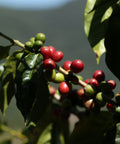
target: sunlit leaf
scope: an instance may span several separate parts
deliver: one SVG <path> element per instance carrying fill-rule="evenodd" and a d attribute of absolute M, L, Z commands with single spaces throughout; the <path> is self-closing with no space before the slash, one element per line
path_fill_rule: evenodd
<path fill-rule="evenodd" d="M 108 24 L 109 17 L 110 17 L 113 11 L 113 5 L 116 4 L 117 0 L 88 0 L 86 5 L 85 12 L 85 32 L 87 36 L 91 46 L 96 55 L 97 61 L 98 64 L 100 59 L 100 58 L 106 51 L 106 49 L 104 45 L 105 35 Z"/>
<path fill-rule="evenodd" d="M 11 46 L 12 45 L 8 46 L 0 46 L 0 60 L 1 60 L 7 57 L 8 55 L 9 57 L 9 53 Z"/>
<path fill-rule="evenodd" d="M 5 114 L 5 110 L 6 110 L 11 100 L 15 93 L 15 81 L 14 83 L 16 72 L 16 68 L 18 63 L 18 59 L 15 58 L 15 56 L 18 52 L 19 51 L 15 52 L 7 59 L 8 60 L 4 63 L 3 68 L 1 65 L 1 70 L 3 70 L 2 74 L 1 72 L 0 83 L 0 108 L 3 114 Z"/>

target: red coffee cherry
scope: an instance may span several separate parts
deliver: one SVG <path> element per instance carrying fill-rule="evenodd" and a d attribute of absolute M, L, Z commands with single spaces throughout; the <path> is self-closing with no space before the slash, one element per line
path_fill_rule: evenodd
<path fill-rule="evenodd" d="M 48 46 L 51 54 L 51 59 L 53 54 L 56 50 L 53 46 Z"/>
<path fill-rule="evenodd" d="M 58 62 L 62 60 L 64 55 L 63 54 L 61 51 L 55 51 L 52 56 L 52 59 L 56 62 Z"/>
<path fill-rule="evenodd" d="M 66 61 L 63 63 L 63 68 L 67 71 L 71 70 L 70 69 L 70 68 L 72 61 L 68 61 L 70 60 Z"/>
<path fill-rule="evenodd" d="M 58 89 L 60 93 L 60 94 L 65 95 L 69 93 L 71 89 L 71 84 L 67 82 L 61 82 L 58 88 Z"/>
<path fill-rule="evenodd" d="M 107 108 L 109 111 L 113 111 L 115 107 L 113 104 L 109 103 L 107 103 Z"/>
<path fill-rule="evenodd" d="M 49 86 L 49 92 L 50 96 L 54 96 L 55 92 L 56 94 L 56 90 L 53 86 Z"/>
<path fill-rule="evenodd" d="M 50 59 L 45 59 L 43 63 L 45 69 L 49 71 L 52 71 L 55 67 L 55 63 L 52 59 L 48 58 Z"/>
<path fill-rule="evenodd" d="M 99 82 L 104 81 L 105 80 L 105 76 L 104 72 L 100 70 L 96 70 L 93 74 L 93 78 L 94 78 Z"/>
<path fill-rule="evenodd" d="M 89 84 L 90 79 L 86 79 L 84 82 L 87 84 Z"/>
<path fill-rule="evenodd" d="M 100 84 L 98 82 L 95 78 L 91 78 L 93 79 L 90 79 L 88 83 L 95 86 L 96 87 Z"/>
<path fill-rule="evenodd" d="M 116 86 L 116 82 L 113 80 L 109 80 L 106 82 L 110 84 L 110 89 L 113 90 Z"/>
<path fill-rule="evenodd" d="M 71 66 L 72 67 L 70 67 L 72 72 L 77 73 L 81 72 L 83 70 L 84 66 L 84 64 L 81 60 L 77 59 L 73 61 L 72 60 Z"/>
<path fill-rule="evenodd" d="M 77 95 L 79 99 L 83 100 L 87 100 L 87 96 L 86 96 L 83 88 L 77 90 Z"/>
<path fill-rule="evenodd" d="M 49 47 L 45 46 L 41 47 L 40 51 L 43 56 L 44 59 L 47 59 L 51 57 L 51 53 Z"/>

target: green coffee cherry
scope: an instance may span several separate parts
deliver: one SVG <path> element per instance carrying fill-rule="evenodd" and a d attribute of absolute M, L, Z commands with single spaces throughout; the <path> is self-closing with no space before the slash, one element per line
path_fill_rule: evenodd
<path fill-rule="evenodd" d="M 104 106 L 106 103 L 104 99 L 103 100 L 103 95 L 102 94 L 104 93 L 100 92 L 96 94 L 95 98 L 96 102 L 100 104 L 100 106 Z"/>
<path fill-rule="evenodd" d="M 46 39 L 46 37 L 44 33 L 37 33 L 36 37 L 35 35 L 35 40 L 39 40 L 43 42 L 44 43 Z"/>
<path fill-rule="evenodd" d="M 115 108 L 115 112 L 119 113 L 120 115 L 120 106 L 118 106 Z"/>
<path fill-rule="evenodd" d="M 78 79 L 82 80 L 83 82 L 83 77 L 79 75 L 76 75 Z"/>
<path fill-rule="evenodd" d="M 25 44 L 25 48 L 28 50 L 32 50 L 33 48 L 33 43 L 31 41 L 27 41 Z"/>
<path fill-rule="evenodd" d="M 61 73 L 60 72 L 56 73 L 56 75 L 54 81 L 56 83 L 60 83 L 64 81 L 65 79 L 64 75 Z"/>
<path fill-rule="evenodd" d="M 36 40 L 34 43 L 34 48 L 35 50 L 39 50 L 43 45 L 43 42 L 39 40 Z"/>
<path fill-rule="evenodd" d="M 30 38 L 29 42 L 30 40 L 34 45 L 35 39 L 35 37 L 34 37 Z"/>
<path fill-rule="evenodd" d="M 47 71 L 46 69 L 45 74 L 45 76 L 48 81 L 54 81 L 56 76 L 56 71 L 54 69 L 51 71 Z"/>
<path fill-rule="evenodd" d="M 92 85 L 88 84 L 84 87 L 84 91 L 87 96 L 92 97 L 95 95 L 96 91 L 96 87 Z"/>

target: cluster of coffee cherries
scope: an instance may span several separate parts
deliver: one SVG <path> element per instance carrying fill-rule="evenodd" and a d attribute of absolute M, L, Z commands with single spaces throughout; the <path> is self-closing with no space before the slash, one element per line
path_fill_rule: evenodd
<path fill-rule="evenodd" d="M 116 94 L 116 97 L 114 93 L 115 92 L 113 92 L 116 86 L 116 84 L 114 80 L 105 80 L 105 75 L 103 71 L 101 70 L 96 70 L 93 74 L 92 78 L 84 80 L 84 82 L 82 76 L 77 73 L 80 73 L 84 68 L 84 64 L 82 60 L 78 59 L 76 59 L 72 61 L 68 60 L 64 62 L 62 66 L 59 66 L 58 63 L 59 62 L 63 59 L 63 52 L 55 49 L 55 47 L 51 46 L 45 46 L 43 45 L 46 39 L 45 35 L 43 33 L 39 33 L 34 37 L 33 37 L 28 41 L 25 44 L 25 48 L 30 51 L 35 52 L 39 52 L 41 53 L 43 57 L 43 61 L 44 71 L 45 77 L 49 84 L 49 82 L 51 82 L 59 84 L 59 85 L 56 90 L 54 86 L 49 85 L 49 89 L 50 97 L 58 101 L 60 105 L 60 108 L 55 110 L 54 112 L 58 114 L 68 116 L 69 112 L 71 108 L 76 106 L 81 106 L 90 111 L 95 109 L 100 110 L 100 108 L 106 106 L 109 112 L 114 111 L 120 112 L 120 94 Z M 80 89 L 75 89 L 74 90 L 73 85 L 77 85 L 75 84 L 80 85 Z M 112 100 L 115 98 L 116 101 Z"/>
<path fill-rule="evenodd" d="M 33 52 L 38 52 L 45 42 L 46 41 L 46 37 L 44 33 L 37 33 L 35 37 L 30 38 L 29 41 L 28 40 L 25 44 L 25 48 L 30 51 Z"/>

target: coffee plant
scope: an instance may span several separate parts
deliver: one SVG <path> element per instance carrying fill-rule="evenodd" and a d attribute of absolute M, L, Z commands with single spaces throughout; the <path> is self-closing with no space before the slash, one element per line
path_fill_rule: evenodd
<path fill-rule="evenodd" d="M 23 116 L 25 124 L 25 128 L 20 131 L 16 131 L 8 127 L 5 123 L 1 121 L 0 126 L 0 134 L 7 132 L 11 134 L 11 138 L 1 141 L 0 144 L 12 144 L 14 137 L 20 139 L 22 144 L 98 144 L 120 144 L 120 93 L 115 93 L 114 90 L 116 87 L 116 83 L 113 79 L 107 80 L 106 78 L 106 74 L 100 69 L 95 70 L 90 78 L 83 80 L 81 73 L 85 68 L 84 62 L 80 59 L 70 60 L 66 60 L 61 67 L 58 63 L 63 59 L 64 55 L 63 52 L 50 45 L 46 45 L 45 43 L 47 39 L 45 34 L 40 32 L 28 40 L 24 44 L 17 40 L 13 39 L 1 32 L 0 36 L 9 41 L 11 43 L 6 46 L 0 46 L 0 60 L 4 60 L 4 63 L 0 63 L 0 109 L 4 116 L 4 114 L 10 103 L 12 98 L 15 97 L 17 107 Z M 87 0 L 85 11 L 85 33 L 96 56 L 97 63 L 99 63 L 101 55 L 105 53 L 105 60 L 108 67 L 115 76 L 120 79 L 119 67 L 120 45 L 119 39 L 120 31 L 120 0 Z M 69 119 L 71 114 L 77 117 L 77 120 L 72 131 L 70 131 L 70 126 Z M 18 45 L 20 49 L 15 51 L 9 55 L 11 47 Z M 56 84 L 56 88 L 52 84 Z"/>

